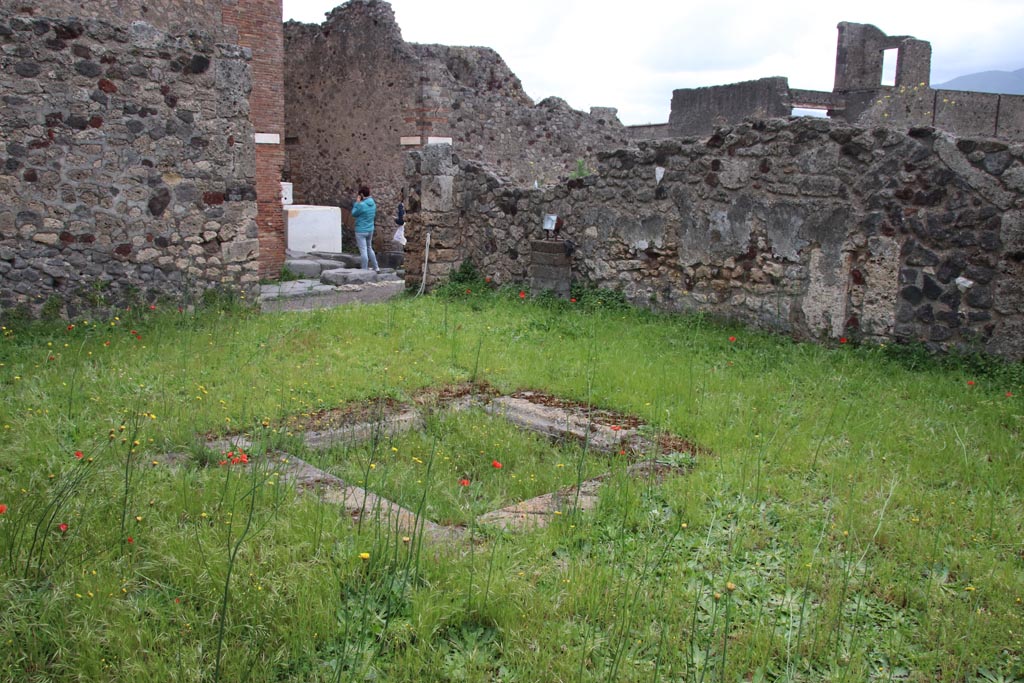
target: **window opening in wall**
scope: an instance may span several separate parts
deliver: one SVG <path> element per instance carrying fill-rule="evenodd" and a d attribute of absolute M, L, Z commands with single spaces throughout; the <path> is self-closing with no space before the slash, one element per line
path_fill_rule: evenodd
<path fill-rule="evenodd" d="M 896 71 L 899 51 L 898 48 L 891 48 L 883 51 L 883 64 L 881 86 L 894 86 L 896 79 Z"/>
<path fill-rule="evenodd" d="M 823 109 L 806 108 L 794 107 L 791 112 L 791 116 L 808 117 L 827 117 L 827 111 Z"/>

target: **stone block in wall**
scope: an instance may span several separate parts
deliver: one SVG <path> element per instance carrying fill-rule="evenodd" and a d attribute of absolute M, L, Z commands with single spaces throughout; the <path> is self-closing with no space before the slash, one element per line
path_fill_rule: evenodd
<path fill-rule="evenodd" d="M 1004 321 L 996 327 L 986 347 L 987 352 L 1001 356 L 1012 361 L 1021 361 L 1024 357 L 1024 320 L 1017 319 Z"/>
<path fill-rule="evenodd" d="M 422 148 L 419 154 L 418 165 L 418 172 L 423 175 L 438 175 L 447 176 L 454 175 L 456 169 L 452 157 L 452 146 L 448 144 L 429 144 Z"/>
<path fill-rule="evenodd" d="M 898 127 L 932 126 L 934 113 L 935 91 L 926 86 L 915 85 L 884 88 L 871 93 L 870 98 L 863 106 L 864 111 L 856 117 L 855 122 L 860 125 L 878 125 Z M 847 94 L 848 104 L 848 113 L 851 109 L 849 103 L 856 99 L 856 93 Z"/>
<path fill-rule="evenodd" d="M 965 136 L 979 135 L 988 137 L 996 134 L 996 121 L 1000 106 L 1000 96 L 995 94 L 944 90 L 937 90 L 935 98 L 935 125 L 945 130 L 956 131 L 958 135 Z"/>
<path fill-rule="evenodd" d="M 424 176 L 421 185 L 421 206 L 424 211 L 441 212 L 453 211 L 454 205 L 453 198 L 454 176 L 438 176 Z"/>
<path fill-rule="evenodd" d="M 1024 254 L 1024 211 L 1016 210 L 1018 211 L 1009 211 L 1003 214 L 1001 224 L 1000 237 L 1003 247 L 1006 252 Z"/>
<path fill-rule="evenodd" d="M 1024 140 L 1024 96 L 1018 95 L 1000 95 L 999 113 L 997 125 L 997 136 L 1008 139 L 1017 140 Z"/>
<path fill-rule="evenodd" d="M 557 296 L 566 299 L 570 297 L 572 277 L 571 265 L 572 261 L 571 257 L 572 249 L 562 240 L 532 240 L 530 244 L 530 264 L 528 270 L 531 292 L 536 295 L 546 291 L 552 291 Z"/>
<path fill-rule="evenodd" d="M 233 263 L 246 262 L 257 257 L 259 252 L 259 239 L 247 239 L 233 242 L 229 242 L 221 244 L 221 252 L 223 260 L 228 263 Z"/>

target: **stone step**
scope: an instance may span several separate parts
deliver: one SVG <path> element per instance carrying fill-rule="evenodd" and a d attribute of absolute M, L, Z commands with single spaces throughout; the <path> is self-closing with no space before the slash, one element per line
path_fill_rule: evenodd
<path fill-rule="evenodd" d="M 385 301 L 403 292 L 405 288 L 405 281 L 392 274 L 388 278 L 361 284 L 348 284 L 336 285 L 324 284 L 319 280 L 307 279 L 264 285 L 260 286 L 260 307 L 263 312 L 325 309 L 355 303 L 377 303 Z"/>

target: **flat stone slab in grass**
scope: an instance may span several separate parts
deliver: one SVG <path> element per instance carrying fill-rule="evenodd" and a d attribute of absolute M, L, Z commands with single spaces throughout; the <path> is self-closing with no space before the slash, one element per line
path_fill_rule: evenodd
<path fill-rule="evenodd" d="M 499 527 L 505 530 L 526 531 L 545 527 L 553 521 L 556 516 L 575 511 L 590 511 L 597 507 L 599 499 L 598 492 L 609 475 L 605 474 L 582 482 L 579 486 L 568 487 L 553 493 L 546 494 L 497 510 L 483 514 L 477 518 L 477 522 Z M 662 465 L 654 461 L 642 461 L 627 467 L 627 473 L 634 478 L 649 477 L 660 479 L 672 471 L 679 471 L 679 468 Z"/>
<path fill-rule="evenodd" d="M 601 479 L 591 479 L 580 484 L 577 495 L 577 487 L 572 487 L 552 493 L 542 495 L 501 509 L 486 513 L 477 518 L 478 523 L 496 526 L 506 530 L 528 530 L 546 527 L 558 515 L 573 511 L 589 511 L 596 507 L 598 500 L 597 493 L 602 483 Z"/>
<path fill-rule="evenodd" d="M 319 431 L 306 431 L 304 437 L 305 444 L 310 448 L 318 449 L 327 448 L 338 443 L 353 443 L 367 441 L 376 436 L 392 435 L 411 430 L 424 428 L 423 418 L 417 410 L 410 409 L 386 418 L 378 422 L 358 423 L 337 428 Z"/>
<path fill-rule="evenodd" d="M 544 405 L 532 402 L 525 398 L 503 396 L 493 399 L 487 408 L 489 413 L 503 417 L 520 426 L 553 438 L 573 437 L 581 441 L 587 440 L 590 447 L 603 452 L 613 452 L 619 449 L 624 442 L 634 440 L 637 434 L 635 429 L 618 426 L 617 428 L 592 421 L 586 415 L 568 411 L 561 407 Z"/>
<path fill-rule="evenodd" d="M 412 535 L 420 529 L 433 540 L 450 540 L 463 536 L 465 528 L 440 525 L 424 518 L 420 518 L 412 511 L 360 487 L 346 484 L 343 480 L 319 469 L 294 456 L 284 455 L 274 467 L 283 473 L 284 479 L 304 489 L 318 491 L 322 501 L 342 507 L 355 521 L 359 520 L 381 522 L 386 526 Z"/>

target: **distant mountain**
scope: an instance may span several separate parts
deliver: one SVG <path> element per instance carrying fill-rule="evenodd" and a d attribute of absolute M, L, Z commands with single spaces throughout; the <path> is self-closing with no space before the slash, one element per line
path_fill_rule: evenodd
<path fill-rule="evenodd" d="M 992 70 L 961 76 L 942 84 L 933 84 L 932 88 L 1006 94 L 1024 95 L 1024 68 L 1012 72 Z"/>

